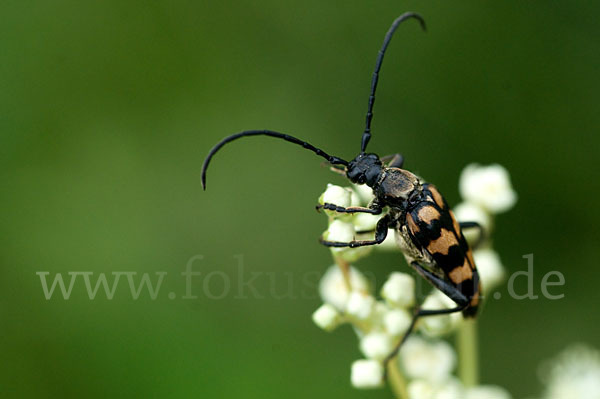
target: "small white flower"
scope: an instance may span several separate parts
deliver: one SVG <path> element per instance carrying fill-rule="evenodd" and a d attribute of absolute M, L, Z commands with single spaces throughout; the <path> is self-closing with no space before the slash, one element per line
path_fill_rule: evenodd
<path fill-rule="evenodd" d="M 330 331 L 336 328 L 340 323 L 342 319 L 341 315 L 336 308 L 329 304 L 323 304 L 313 313 L 312 318 L 314 323 L 319 327 L 326 331 Z"/>
<path fill-rule="evenodd" d="M 359 320 L 364 320 L 368 318 L 372 313 L 374 309 L 375 301 L 374 297 L 371 296 L 359 291 L 353 291 L 350 295 L 347 304 L 346 313 L 349 315 L 354 317 Z"/>
<path fill-rule="evenodd" d="M 425 334 L 430 337 L 438 337 L 446 334 L 453 330 L 462 321 L 462 316 L 460 312 L 454 312 L 456 313 L 429 316 L 423 317 L 419 319 L 419 329 Z M 457 305 L 453 301 L 440 291 L 434 289 L 426 298 L 422 305 L 422 309 L 427 310 L 434 310 L 455 308 Z"/>
<path fill-rule="evenodd" d="M 498 213 L 503 212 L 511 208 L 516 202 L 517 196 L 511 185 L 509 175 L 505 168 L 497 164 L 486 166 L 481 166 L 477 164 L 470 164 L 465 167 L 461 174 L 459 185 L 461 195 L 464 199 L 475 203 L 492 213 Z"/>
<path fill-rule="evenodd" d="M 491 232 L 493 223 L 490 215 L 478 205 L 472 202 L 462 202 L 456 206 L 453 210 L 454 215 L 459 222 L 476 222 L 482 227 L 484 231 L 483 233 L 488 236 Z M 476 228 L 469 228 L 462 231 L 465 237 L 470 244 L 474 244 L 479 239 L 481 232 Z"/>
<path fill-rule="evenodd" d="M 371 331 L 384 331 L 384 317 L 390 309 L 385 302 L 381 301 L 376 301 L 372 310 L 370 317 L 365 321 L 369 326 Z M 362 339 L 363 334 L 358 336 Z"/>
<path fill-rule="evenodd" d="M 502 265 L 498 254 L 493 249 L 480 249 L 473 252 L 474 258 L 481 281 L 483 292 L 486 296 L 489 293 L 504 281 L 506 273 Z"/>
<path fill-rule="evenodd" d="M 335 251 L 335 256 L 339 256 L 344 260 L 349 263 L 354 263 L 360 259 L 370 254 L 373 249 L 373 246 L 363 246 L 355 248 L 337 248 L 341 250 L 339 252 Z"/>
<path fill-rule="evenodd" d="M 380 244 L 376 246 L 376 249 L 387 251 L 400 251 L 400 248 L 396 239 L 396 231 L 393 229 L 388 229 L 388 233 L 385 240 Z"/>
<path fill-rule="evenodd" d="M 542 379 L 546 386 L 546 390 L 544 394 L 544 399 L 561 399 L 566 398 L 589 399 L 596 399 L 600 398 L 600 352 L 581 344 L 575 344 L 565 350 L 550 362 L 543 365 L 540 371 Z"/>
<path fill-rule="evenodd" d="M 412 317 L 410 313 L 403 309 L 394 309 L 385 313 L 383 317 L 383 323 L 386 330 L 390 335 L 395 336 L 399 336 L 405 333 L 408 329 L 412 321 Z"/>
<path fill-rule="evenodd" d="M 354 226 L 350 223 L 335 219 L 331 222 L 327 230 L 324 234 L 324 238 L 329 241 L 346 242 L 352 241 L 354 238 L 354 232 L 355 234 Z M 342 248 L 332 248 L 335 249 L 344 249 Z"/>
<path fill-rule="evenodd" d="M 363 185 L 359 185 L 353 184 L 353 191 L 357 194 L 360 199 L 360 204 L 364 206 L 365 206 L 370 203 L 371 199 L 372 201 L 374 197 L 373 191 L 370 187 L 365 184 Z"/>
<path fill-rule="evenodd" d="M 360 197 L 356 192 L 355 190 L 350 189 L 351 191 L 351 202 L 350 206 L 364 206 Z"/>
<path fill-rule="evenodd" d="M 341 242 L 349 242 L 355 240 L 355 232 L 353 224 L 349 222 L 350 219 L 335 219 L 330 222 L 327 230 L 323 234 L 323 238 L 328 241 Z M 353 248 L 343 247 L 331 247 L 330 250 L 334 256 L 339 255 L 344 252 L 353 251 Z"/>
<path fill-rule="evenodd" d="M 382 360 L 391 353 L 394 348 L 392 340 L 390 336 L 384 333 L 378 332 L 371 332 L 363 337 L 360 342 L 360 348 L 364 355 L 369 359 Z"/>
<path fill-rule="evenodd" d="M 332 265 L 326 272 L 320 281 L 319 288 L 320 295 L 324 302 L 332 305 L 341 311 L 345 310 L 350 293 L 348 289 L 342 273 L 340 269 L 337 265 Z M 350 283 L 353 290 L 368 292 L 369 285 L 366 277 L 359 272 L 354 268 L 350 266 Z"/>
<path fill-rule="evenodd" d="M 352 222 L 354 225 L 356 231 L 369 231 L 374 230 L 378 222 L 381 218 L 381 215 L 374 215 L 366 213 L 356 213 L 353 217 Z"/>
<path fill-rule="evenodd" d="M 328 184 L 326 189 L 318 199 L 318 203 L 322 205 L 325 203 L 333 204 L 337 206 L 344 207 L 353 206 L 353 198 L 357 195 L 349 188 L 343 187 L 331 184 Z M 347 221 L 351 221 L 352 215 L 347 213 L 340 213 L 332 210 L 324 209 L 325 214 L 329 216 L 332 219 L 337 219 Z"/>
<path fill-rule="evenodd" d="M 464 388 L 462 384 L 458 379 L 452 377 L 439 385 L 434 397 L 436 399 L 465 399 Z"/>
<path fill-rule="evenodd" d="M 323 237 L 325 240 L 339 242 L 349 242 L 355 240 L 355 229 L 351 218 L 344 219 L 334 219 L 329 225 L 328 229 L 324 232 Z M 353 248 L 345 247 L 331 247 L 330 250 L 334 256 L 339 256 L 347 262 L 352 263 L 369 254 L 373 250 L 372 246 L 364 246 Z"/>
<path fill-rule="evenodd" d="M 457 379 L 450 377 L 450 379 L 435 383 L 421 379 L 412 380 L 408 385 L 408 393 L 409 399 L 464 399 L 464 391 L 461 383 Z"/>
<path fill-rule="evenodd" d="M 373 388 L 380 387 L 383 383 L 383 374 L 384 370 L 382 364 L 375 360 L 357 360 L 352 364 L 351 373 L 351 382 L 354 387 L 359 388 Z"/>
<path fill-rule="evenodd" d="M 459 222 L 467 222 L 471 221 L 476 222 L 481 225 L 484 229 L 489 230 L 491 223 L 491 219 L 490 215 L 486 211 L 486 210 L 475 203 L 471 202 L 461 202 L 453 208 L 453 212 Z"/>
<path fill-rule="evenodd" d="M 446 380 L 451 374 L 456 362 L 456 356 L 451 346 L 444 341 L 428 342 L 413 334 L 404 344 L 400 351 L 400 358 L 404 369 L 408 377 L 416 379 L 423 379 L 433 382 L 438 382 Z"/>
<path fill-rule="evenodd" d="M 319 198 L 318 202 L 321 204 L 325 203 L 329 203 L 334 204 L 338 206 L 347 207 L 351 205 L 352 190 L 347 188 L 331 184 L 327 184 L 327 188 Z"/>
<path fill-rule="evenodd" d="M 405 273 L 395 272 L 390 274 L 388 279 L 384 284 L 381 291 L 381 295 L 390 305 L 404 308 L 412 306 L 415 301 L 415 282 L 413 277 Z"/>
<path fill-rule="evenodd" d="M 407 390 L 409 399 L 434 399 L 435 387 L 429 381 L 417 379 L 411 381 L 408 385 Z"/>
<path fill-rule="evenodd" d="M 511 399 L 511 395 L 503 388 L 499 386 L 491 385 L 482 385 L 477 387 L 468 388 L 466 391 L 465 399 Z M 566 396 L 561 398 L 563 399 L 571 398 L 571 396 Z M 582 397 L 573 396 L 573 398 L 580 398 Z"/>

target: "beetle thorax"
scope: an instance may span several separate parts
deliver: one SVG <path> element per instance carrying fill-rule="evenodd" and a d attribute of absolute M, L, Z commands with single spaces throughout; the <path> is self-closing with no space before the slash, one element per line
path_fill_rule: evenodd
<path fill-rule="evenodd" d="M 385 168 L 381 174 L 381 176 L 374 188 L 375 196 L 392 207 L 399 207 L 407 200 L 417 192 L 419 192 L 421 185 L 417 176 L 406 170 L 398 168 Z"/>

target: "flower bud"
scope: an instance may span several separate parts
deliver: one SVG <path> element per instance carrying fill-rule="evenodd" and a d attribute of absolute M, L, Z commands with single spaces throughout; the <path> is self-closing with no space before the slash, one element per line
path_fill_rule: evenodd
<path fill-rule="evenodd" d="M 446 334 L 453 330 L 462 320 L 462 316 L 459 311 L 451 314 L 434 315 L 421 318 L 419 322 L 419 329 L 425 334 L 430 337 L 438 337 Z M 433 290 L 424 301 L 421 307 L 424 310 L 431 310 L 450 309 L 457 306 L 453 301 L 440 291 L 436 290 Z"/>
<path fill-rule="evenodd" d="M 505 168 L 497 164 L 487 166 L 483 166 L 476 164 L 470 164 L 465 167 L 460 176 L 459 187 L 461 195 L 465 200 L 476 203 L 491 213 L 498 213 L 506 211 L 512 207 L 516 203 L 517 196 L 511 185 L 509 174 Z"/>
<path fill-rule="evenodd" d="M 412 276 L 404 273 L 394 272 L 390 274 L 388 279 L 384 284 L 381 291 L 381 296 L 392 306 L 407 308 L 413 305 L 415 300 L 414 289 L 415 291 L 415 282 Z"/>
<path fill-rule="evenodd" d="M 380 332 L 371 332 L 363 337 L 360 342 L 360 348 L 363 353 L 366 357 L 371 359 L 382 360 L 388 356 L 394 348 L 392 340 L 390 336 L 384 333 Z"/>
<path fill-rule="evenodd" d="M 396 233 L 395 229 L 388 229 L 388 233 L 384 241 L 380 244 L 376 246 L 376 249 L 387 251 L 399 251 L 401 250 L 396 239 Z"/>
<path fill-rule="evenodd" d="M 400 358 L 404 369 L 408 377 L 416 379 L 422 379 L 433 382 L 437 382 L 442 381 L 450 377 L 456 363 L 456 356 L 451 346 L 446 341 L 441 341 L 429 342 L 413 334 L 404 344 L 400 351 Z"/>
<path fill-rule="evenodd" d="M 394 309 L 385 313 L 383 317 L 383 323 L 387 332 L 391 335 L 396 337 L 404 334 L 408 329 L 412 321 L 412 317 L 410 313 L 403 309 Z"/>
<path fill-rule="evenodd" d="M 331 331 L 337 327 L 340 323 L 342 319 L 341 315 L 336 308 L 329 304 L 324 304 L 314 312 L 312 316 L 313 322 L 319 327 L 327 331 Z"/>
<path fill-rule="evenodd" d="M 503 388 L 498 386 L 492 385 L 483 385 L 466 389 L 465 399 L 511 399 L 511 395 Z M 567 396 L 563 396 L 560 398 L 566 398 L 571 397 L 572 392 L 568 392 Z M 572 396 L 575 397 L 582 398 L 582 396 Z"/>
<path fill-rule="evenodd" d="M 351 316 L 359 320 L 364 320 L 368 318 L 373 312 L 375 303 L 375 299 L 371 296 L 362 292 L 357 291 L 353 291 L 350 295 L 347 304 L 346 313 Z"/>
<path fill-rule="evenodd" d="M 382 364 L 375 360 L 357 360 L 352 364 L 351 373 L 351 382 L 354 387 L 359 388 L 371 388 L 380 387 L 383 383 L 383 376 L 384 370 Z"/>
<path fill-rule="evenodd" d="M 483 233 L 485 236 L 489 236 L 493 227 L 492 218 L 482 207 L 472 202 L 462 202 L 456 206 L 453 210 L 454 215 L 459 222 L 477 222 L 483 229 Z M 468 229 L 463 229 L 462 233 L 471 245 L 475 244 L 480 237 L 482 233 L 478 228 L 470 228 Z"/>
<path fill-rule="evenodd" d="M 355 229 L 353 224 L 349 222 L 352 219 L 334 219 L 330 224 L 327 231 L 324 231 L 323 238 L 328 241 L 342 242 L 346 243 L 355 240 Z M 352 263 L 369 254 L 373 250 L 373 246 L 361 246 L 356 248 L 344 247 L 330 247 L 333 256 L 339 256 L 347 262 Z"/>
<path fill-rule="evenodd" d="M 482 285 L 483 295 L 487 295 L 504 281 L 506 273 L 502 265 L 498 254 L 493 249 L 481 249 L 473 251 L 473 254 Z"/>
<path fill-rule="evenodd" d="M 371 202 L 374 198 L 373 190 L 368 186 L 366 184 L 362 185 L 358 185 L 354 184 L 352 186 L 353 190 L 358 196 L 360 200 L 360 205 L 365 206 Z"/>
<path fill-rule="evenodd" d="M 355 213 L 352 219 L 352 222 L 354 226 L 356 231 L 368 231 L 375 230 L 377 223 L 381 219 L 382 215 L 374 215 L 367 213 Z"/>
<path fill-rule="evenodd" d="M 407 390 L 409 399 L 464 399 L 464 391 L 461 383 L 456 378 L 451 377 L 443 381 L 434 382 L 422 379 L 412 380 L 408 385 Z"/>
<path fill-rule="evenodd" d="M 344 242 L 348 242 L 354 240 L 354 232 L 355 234 L 354 226 L 350 223 L 339 220 L 333 220 L 326 231 L 323 235 L 324 238 L 329 241 Z M 344 248 L 331 248 L 339 250 Z"/>
<path fill-rule="evenodd" d="M 319 198 L 319 204 L 329 203 L 334 204 L 338 206 L 347 207 L 351 205 L 351 199 L 352 191 L 347 188 L 331 184 L 327 184 L 327 188 Z"/>
<path fill-rule="evenodd" d="M 417 379 L 410 382 L 407 387 L 408 395 L 409 399 L 434 399 L 435 388 L 429 381 Z"/>
<path fill-rule="evenodd" d="M 335 185 L 329 184 L 328 183 L 327 188 L 319 198 L 318 203 L 322 205 L 325 203 L 333 204 L 337 206 L 344 207 L 348 207 L 352 205 L 352 198 L 353 192 L 351 189 Z M 324 209 L 325 213 L 329 216 L 336 219 L 341 219 L 346 220 L 351 219 L 352 215 L 345 213 L 340 213 L 330 210 Z"/>
<path fill-rule="evenodd" d="M 340 311 L 344 311 L 350 294 L 342 272 L 337 265 L 331 265 L 321 279 L 319 285 L 319 292 L 321 297 L 324 302 L 332 305 Z M 365 276 L 352 267 L 350 267 L 349 276 L 350 274 L 350 283 L 352 290 L 368 292 L 369 284 Z"/>

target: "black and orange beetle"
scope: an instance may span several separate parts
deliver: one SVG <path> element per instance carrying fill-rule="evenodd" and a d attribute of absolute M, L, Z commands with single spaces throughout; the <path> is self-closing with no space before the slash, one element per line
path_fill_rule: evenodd
<path fill-rule="evenodd" d="M 481 291 L 478 274 L 470 248 L 460 228 L 479 227 L 475 222 L 458 223 L 443 197 L 433 185 L 422 181 L 416 175 L 402 168 L 404 158 L 399 154 L 381 158 L 375 154 L 365 152 L 371 136 L 370 129 L 372 112 L 381 64 L 388 45 L 398 26 L 404 21 L 411 18 L 416 19 L 425 31 L 425 22 L 420 15 L 410 12 L 402 15 L 393 22 L 385 37 L 377 58 L 373 75 L 366 119 L 366 125 L 361 142 L 361 152 L 351 161 L 330 155 L 308 143 L 286 134 L 267 130 L 250 130 L 226 137 L 210 150 L 202 169 L 202 186 L 206 188 L 206 172 L 211 159 L 219 149 L 227 143 L 242 137 L 262 135 L 278 138 L 300 145 L 324 158 L 338 171 L 346 176 L 354 184 L 365 184 L 373 189 L 374 199 L 367 207 L 342 207 L 328 203 L 316 207 L 342 213 L 357 213 L 361 212 L 378 215 L 385 213 L 377 223 L 372 240 L 337 242 L 321 240 L 322 244 L 329 247 L 355 247 L 380 244 L 384 241 L 390 228 L 395 230 L 399 243 L 409 264 L 423 277 L 455 302 L 457 306 L 449 309 L 431 310 L 416 309 L 411 326 L 388 360 L 392 358 L 411 331 L 419 317 L 452 313 L 461 311 L 465 317 L 476 317 Z"/>

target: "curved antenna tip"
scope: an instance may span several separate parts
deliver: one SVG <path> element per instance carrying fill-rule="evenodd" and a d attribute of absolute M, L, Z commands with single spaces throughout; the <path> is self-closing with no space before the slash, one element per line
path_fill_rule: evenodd
<path fill-rule="evenodd" d="M 424 31 L 426 31 L 426 24 L 424 18 L 419 14 L 415 12 L 405 12 L 394 20 L 391 25 L 384 38 L 382 46 L 378 54 L 371 82 L 371 89 L 366 117 L 365 129 L 361 141 L 361 153 L 364 153 L 371 137 L 371 123 L 373 115 L 373 108 L 375 100 L 375 94 L 379 78 L 379 74 L 383 60 L 384 55 L 391 40 L 393 35 L 400 24 L 409 19 L 413 18 L 417 20 Z"/>
<path fill-rule="evenodd" d="M 300 146 L 313 152 L 317 155 L 325 159 L 333 165 L 337 164 L 348 165 L 348 162 L 338 157 L 329 155 L 322 150 L 308 143 L 297 138 L 286 134 L 268 130 L 248 130 L 225 137 L 212 148 L 209 152 L 203 163 L 201 175 L 201 181 L 203 190 L 206 190 L 206 175 L 209 164 L 213 156 L 226 144 L 242 137 L 264 135 L 284 140 Z"/>
<path fill-rule="evenodd" d="M 201 177 L 201 184 L 204 192 L 205 190 L 206 192 L 206 173 L 209 161 L 211 156 L 209 152 L 209 155 L 203 164 L 202 168 Z"/>
<path fill-rule="evenodd" d="M 420 14 L 414 13 L 414 16 L 419 22 L 423 31 L 427 31 L 427 28 L 426 23 L 424 19 Z"/>
<path fill-rule="evenodd" d="M 418 20 L 421 27 L 424 31 L 427 31 L 426 23 L 424 19 L 419 13 L 415 12 L 406 12 L 397 18 L 395 22 L 401 22 L 407 19 L 412 18 Z"/>

